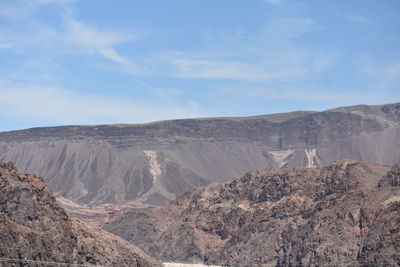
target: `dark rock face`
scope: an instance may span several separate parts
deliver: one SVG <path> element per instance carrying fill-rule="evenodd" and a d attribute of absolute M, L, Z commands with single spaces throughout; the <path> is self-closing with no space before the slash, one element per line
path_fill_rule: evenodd
<path fill-rule="evenodd" d="M 253 171 L 232 181 L 203 187 L 186 194 L 164 208 L 144 208 L 127 214 L 113 222 L 105 225 L 105 229 L 119 235 L 142 248 L 150 254 L 165 261 L 217 264 L 232 266 L 274 265 L 281 266 L 307 266 L 312 265 L 325 266 L 362 265 L 371 266 L 400 265 L 400 188 L 395 182 L 399 177 L 398 169 L 346 160 L 342 160 L 326 167 L 297 169 L 291 168 L 268 172 L 264 171 Z M 135 230 L 138 226 L 142 227 L 140 234 Z"/>
<path fill-rule="evenodd" d="M 331 164 L 334 160 L 346 158 L 367 162 L 392 165 L 400 162 L 400 103 L 381 106 L 357 106 L 330 110 L 322 112 L 299 112 L 242 118 L 220 118 L 177 120 L 138 125 L 71 126 L 30 129 L 26 130 L 0 133 L 0 161 L 14 161 L 20 170 L 42 176 L 51 189 L 58 195 L 81 204 L 94 205 L 133 202 L 137 204 L 165 205 L 183 193 L 195 187 L 236 177 L 253 169 L 276 169 L 282 167 L 321 166 Z"/>
<path fill-rule="evenodd" d="M 396 187 L 399 187 L 400 185 L 400 167 L 399 165 L 395 165 L 391 170 L 379 183 L 379 187 L 384 187 L 382 186 L 388 185 Z"/>
<path fill-rule="evenodd" d="M 2 266 L 41 266 L 50 264 L 44 262 L 61 263 L 95 264 L 113 266 L 161 266 L 161 264 L 148 256 L 127 242 L 111 234 L 99 229 L 92 228 L 77 220 L 70 218 L 66 212 L 58 205 L 54 196 L 39 177 L 20 173 L 10 164 L 1 164 L 0 169 L 0 258 L 12 259 L 2 262 Z"/>

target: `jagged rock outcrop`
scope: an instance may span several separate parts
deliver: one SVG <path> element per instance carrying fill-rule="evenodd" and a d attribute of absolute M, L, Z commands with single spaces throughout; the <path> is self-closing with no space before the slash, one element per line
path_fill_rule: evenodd
<path fill-rule="evenodd" d="M 126 241 L 116 236 L 98 228 L 93 228 L 76 219 L 70 218 L 57 202 L 53 194 L 39 177 L 18 172 L 12 163 L 0 165 L 0 250 L 1 266 L 41 266 L 58 263 L 68 263 L 110 266 L 163 266 L 159 262 L 153 259 Z"/>
<path fill-rule="evenodd" d="M 378 186 L 381 187 L 388 185 L 396 187 L 400 186 L 400 165 L 395 165 L 387 175 L 379 182 Z"/>
<path fill-rule="evenodd" d="M 20 170 L 42 176 L 48 185 L 57 195 L 71 200 L 82 205 L 119 204 L 129 202 L 138 204 L 165 205 L 183 193 L 195 187 L 236 177 L 253 169 L 274 169 L 282 167 L 305 166 L 311 167 L 331 164 L 334 160 L 345 158 L 374 163 L 392 165 L 400 162 L 400 103 L 380 106 L 358 106 L 335 109 L 321 112 L 297 112 L 240 118 L 219 118 L 176 120 L 138 125 L 67 126 L 61 127 L 35 128 L 26 130 L 0 133 L 0 161 L 14 161 Z"/>
<path fill-rule="evenodd" d="M 400 167 L 395 165 L 379 183 L 379 189 L 372 192 L 372 196 L 368 198 L 361 211 L 360 226 L 361 231 L 364 237 L 361 244 L 359 254 L 359 261 L 365 265 L 385 266 L 392 265 L 400 265 L 400 179 Z M 376 201 L 381 205 L 379 206 Z"/>
<path fill-rule="evenodd" d="M 186 194 L 164 208 L 143 208 L 124 215 L 115 221 L 105 225 L 105 229 L 121 236 L 142 248 L 150 254 L 165 261 L 217 264 L 232 266 L 311 266 L 342 266 L 346 265 L 385 266 L 398 266 L 400 262 L 400 189 L 397 182 L 399 178 L 399 169 L 347 160 L 340 160 L 329 166 L 312 168 L 290 168 L 273 171 L 252 171 L 241 177 L 228 182 L 208 185 Z"/>

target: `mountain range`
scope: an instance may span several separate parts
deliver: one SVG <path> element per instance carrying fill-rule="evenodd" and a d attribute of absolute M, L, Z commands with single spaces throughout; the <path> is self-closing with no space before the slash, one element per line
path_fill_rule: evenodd
<path fill-rule="evenodd" d="M 333 109 L 320 112 L 303 111 L 251 117 L 233 118 L 212 118 L 175 120 L 136 125 L 69 126 L 37 128 L 0 133 L 0 162 L 13 161 L 21 171 L 36 174 L 43 177 L 49 187 L 66 206 L 93 207 L 104 205 L 119 205 L 123 204 L 163 206 L 184 193 L 198 187 L 240 176 L 253 169 L 270 170 L 286 167 L 313 167 L 327 165 L 338 159 L 351 159 L 367 162 L 390 165 L 400 162 L 400 103 L 379 106 L 355 106 Z"/>

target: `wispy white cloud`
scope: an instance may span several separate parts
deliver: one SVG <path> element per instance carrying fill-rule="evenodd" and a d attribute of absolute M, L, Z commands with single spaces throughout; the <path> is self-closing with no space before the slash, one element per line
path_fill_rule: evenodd
<path fill-rule="evenodd" d="M 123 31 L 114 29 L 104 30 L 90 25 L 73 17 L 73 4 L 78 0 L 15 0 L 15 3 L 6 0 L 0 10 L 0 16 L 12 22 L 9 26 L 12 30 L 0 32 L 0 48 L 18 48 L 29 47 L 31 51 L 38 49 L 50 54 L 72 53 L 97 55 L 109 60 L 121 66 L 123 71 L 134 74 L 138 74 L 142 72 L 143 68 L 138 67 L 131 59 L 119 53 L 115 47 L 122 43 L 135 40 L 133 34 Z M 32 16 L 42 7 L 50 5 L 58 7 L 57 12 L 60 12 L 60 19 L 57 24 L 50 25 L 42 23 Z"/>
<path fill-rule="evenodd" d="M 271 21 L 266 28 L 266 38 L 279 41 L 287 41 L 304 35 L 308 33 L 322 28 L 314 21 L 310 19 L 306 18 L 281 18 Z"/>
<path fill-rule="evenodd" d="M 185 91 L 181 89 L 175 88 L 170 88 L 168 89 L 153 89 L 154 94 L 164 99 L 170 100 L 184 95 Z"/>
<path fill-rule="evenodd" d="M 400 82 L 400 58 L 389 60 L 383 61 L 376 59 L 371 56 L 363 54 L 355 58 L 355 64 L 362 79 L 369 81 L 373 84 L 374 87 L 377 87 L 382 89 L 392 87 Z"/>
<path fill-rule="evenodd" d="M 0 43 L 0 49 L 4 49 L 12 47 L 14 45 L 12 43 L 8 43 L 4 42 L 5 43 Z"/>
<path fill-rule="evenodd" d="M 278 19 L 269 23 L 269 24 L 261 35 L 256 38 L 250 38 L 247 36 L 228 36 L 218 39 L 214 47 L 203 51 L 197 51 L 188 53 L 182 52 L 168 52 L 163 55 L 160 60 L 168 61 L 173 68 L 170 72 L 175 76 L 183 78 L 216 79 L 224 79 L 257 82 L 277 82 L 300 81 L 318 72 L 326 70 L 335 61 L 335 54 L 318 48 L 308 48 L 296 45 L 296 38 L 300 37 L 308 33 L 320 28 L 315 22 L 309 19 Z M 241 54 L 241 60 L 236 57 Z"/>
<path fill-rule="evenodd" d="M 254 81 L 286 81 L 292 79 L 300 78 L 304 73 L 303 68 L 294 62 L 291 66 L 286 65 L 286 68 L 268 66 L 261 63 L 248 63 L 240 62 L 199 60 L 187 59 L 177 59 L 173 61 L 173 65 L 177 68 L 178 72 L 177 76 L 185 78 L 223 79 Z"/>
<path fill-rule="evenodd" d="M 356 15 L 348 17 L 349 20 L 355 23 L 360 24 L 372 24 L 372 21 L 368 18 L 364 16 Z"/>
<path fill-rule="evenodd" d="M 283 3 L 283 0 L 265 0 L 263 1 L 269 4 L 274 5 L 276 6 L 279 5 Z"/>
<path fill-rule="evenodd" d="M 20 120 L 36 122 L 35 121 L 46 122 L 50 124 L 92 124 L 115 123 L 140 123 L 168 119 L 208 116 L 198 104 L 190 103 L 183 105 L 138 101 L 117 97 L 103 96 L 86 94 L 69 91 L 61 88 L 53 88 L 37 86 L 8 86 L 4 84 L 0 84 L 0 92 L 2 96 L 2 104 L 0 108 L 1 117 L 13 118 Z"/>
<path fill-rule="evenodd" d="M 310 61 L 310 70 L 315 73 L 319 73 L 324 71 L 328 69 L 334 63 L 336 56 L 337 55 L 333 52 L 329 51 L 318 51 Z"/>
<path fill-rule="evenodd" d="M 20 20 L 29 18 L 32 14 L 40 8 L 47 5 L 51 5 L 56 6 L 62 8 L 67 8 L 67 6 L 72 4 L 79 0 L 2 0 L 0 3 L 0 17 L 7 20 Z"/>
<path fill-rule="evenodd" d="M 271 99 L 297 101 L 303 101 L 319 103 L 327 103 L 338 106 L 342 105 L 363 104 L 378 104 L 391 102 L 393 100 L 393 96 L 382 94 L 375 91 L 358 93 L 353 93 L 351 89 L 346 92 L 341 93 L 329 91 L 319 88 L 317 90 L 307 89 L 296 89 L 258 88 L 228 87 L 224 87 L 219 89 L 220 92 L 227 93 L 241 97 L 252 97 L 266 99 Z"/>
<path fill-rule="evenodd" d="M 133 37 L 126 33 L 119 31 L 101 31 L 93 27 L 88 26 L 84 23 L 74 19 L 69 19 L 66 24 L 67 32 L 65 38 L 68 41 L 74 44 L 81 45 L 109 60 L 110 60 L 123 66 L 125 71 L 133 74 L 137 74 L 142 71 L 135 63 L 128 58 L 123 56 L 115 50 L 113 46 L 131 39 Z"/>
<path fill-rule="evenodd" d="M 400 62 L 397 62 L 390 65 L 384 70 L 386 74 L 386 76 L 390 79 L 394 81 L 395 80 L 400 80 Z"/>
<path fill-rule="evenodd" d="M 38 5 L 35 1 L 30 2 L 18 0 L 12 1 L 3 0 L 0 4 L 0 18 L 4 19 L 5 20 L 12 20 L 24 18 L 30 15 L 35 9 Z"/>
<path fill-rule="evenodd" d="M 124 33 L 120 32 L 102 32 L 95 28 L 89 26 L 84 23 L 74 19 L 69 19 L 66 24 L 67 32 L 66 39 L 76 43 L 91 47 L 104 47 L 111 46 L 130 39 L 131 38 Z"/>
<path fill-rule="evenodd" d="M 54 4 L 58 5 L 63 4 L 71 4 L 79 1 L 77 0 L 28 0 L 31 2 L 35 2 L 39 4 Z"/>

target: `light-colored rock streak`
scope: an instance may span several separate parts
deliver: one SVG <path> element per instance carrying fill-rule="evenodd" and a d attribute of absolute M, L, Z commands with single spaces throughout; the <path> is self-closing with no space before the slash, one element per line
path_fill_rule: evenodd
<path fill-rule="evenodd" d="M 305 151 L 307 158 L 307 166 L 305 167 L 310 168 L 318 166 L 315 163 L 314 159 L 316 159 L 316 150 L 315 148 L 313 149 L 306 149 Z"/>
<path fill-rule="evenodd" d="M 400 202 L 400 196 L 396 196 L 392 197 L 388 199 L 382 203 L 383 206 L 387 206 L 391 204 L 396 202 Z"/>
<path fill-rule="evenodd" d="M 143 151 L 144 155 L 145 155 L 149 162 L 149 171 L 152 176 L 154 180 L 155 183 L 156 181 L 158 176 L 161 175 L 161 167 L 157 160 L 157 151 Z"/>
<path fill-rule="evenodd" d="M 295 152 L 295 150 L 282 150 L 278 151 L 268 151 L 269 154 L 272 155 L 276 163 L 278 163 L 278 167 L 280 168 L 287 164 L 288 160 Z"/>

